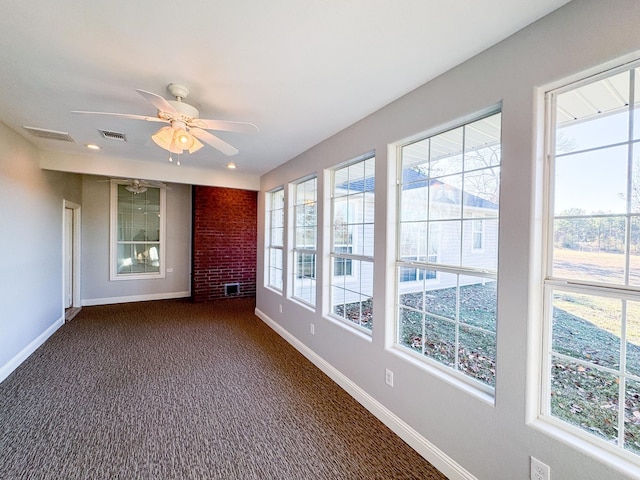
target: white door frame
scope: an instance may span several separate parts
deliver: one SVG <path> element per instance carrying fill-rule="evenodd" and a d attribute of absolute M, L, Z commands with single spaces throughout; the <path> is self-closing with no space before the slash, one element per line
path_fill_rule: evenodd
<path fill-rule="evenodd" d="M 62 271 L 62 295 L 63 317 L 64 319 L 65 293 L 65 280 L 67 272 L 66 255 L 67 243 L 65 221 L 65 209 L 69 209 L 73 210 L 73 224 L 72 233 L 73 237 L 70 239 L 72 243 L 72 296 L 71 307 L 77 307 L 81 306 L 80 278 L 81 272 L 80 256 L 81 236 L 81 205 L 75 203 L 67 200 L 63 200 L 62 217 L 62 230 L 63 234 L 62 251 L 63 249 L 62 262 L 63 266 Z"/>

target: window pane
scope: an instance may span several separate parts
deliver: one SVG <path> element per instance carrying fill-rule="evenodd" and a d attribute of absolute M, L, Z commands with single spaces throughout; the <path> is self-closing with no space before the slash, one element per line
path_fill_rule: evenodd
<path fill-rule="evenodd" d="M 455 332 L 455 323 L 438 317 L 426 315 L 424 346 L 424 354 L 446 365 L 451 367 L 455 366 L 456 349 Z"/>
<path fill-rule="evenodd" d="M 555 167 L 555 204 L 554 211 L 556 215 L 574 214 L 580 212 L 587 214 L 596 213 L 626 213 L 627 209 L 625 198 L 627 189 L 627 171 L 628 151 L 627 146 L 615 147 L 556 158 Z"/>
<path fill-rule="evenodd" d="M 497 247 L 498 229 L 498 219 L 463 220 L 463 227 L 462 266 L 494 271 L 497 270 L 498 251 Z"/>
<path fill-rule="evenodd" d="M 368 329 L 372 328 L 373 262 L 348 259 L 342 259 L 337 256 L 334 260 L 334 274 L 332 278 L 332 312 L 336 315 Z M 346 272 L 342 277 L 337 274 Z"/>
<path fill-rule="evenodd" d="M 462 175 L 452 175 L 435 180 L 430 183 L 428 209 L 429 207 L 429 220 L 446 219 L 456 219 L 461 218 L 462 212 Z"/>
<path fill-rule="evenodd" d="M 640 382 L 628 380 L 626 382 L 625 413 L 625 448 L 637 454 L 640 454 Z"/>
<path fill-rule="evenodd" d="M 423 313 L 401 308 L 399 315 L 399 322 L 398 343 L 422 354 L 423 338 Z"/>
<path fill-rule="evenodd" d="M 111 260 L 115 262 L 117 275 L 156 273 L 160 272 L 160 241 L 160 188 L 147 187 L 146 191 L 139 193 L 134 193 L 127 190 L 128 185 L 120 184 L 116 187 L 117 195 L 117 229 L 116 234 L 118 245 L 115 250 L 117 258 Z"/>
<path fill-rule="evenodd" d="M 616 369 L 620 367 L 620 339 L 622 320 L 622 304 L 620 300 L 601 296 L 570 293 L 557 291 L 553 297 L 552 351 L 598 365 Z"/>
<path fill-rule="evenodd" d="M 469 124 L 465 128 L 465 144 L 464 167 L 465 171 L 499 165 L 501 160 L 501 149 L 500 145 L 501 135 L 501 114 L 496 114 Z"/>
<path fill-rule="evenodd" d="M 374 212 L 375 158 L 371 157 L 338 169 L 333 172 L 332 217 L 332 240 L 331 312 L 335 315 L 369 330 L 372 326 L 373 266 L 372 262 L 358 259 L 341 257 L 340 253 L 363 257 L 372 257 L 374 253 Z"/>
<path fill-rule="evenodd" d="M 457 275 L 453 274 L 440 272 L 440 281 L 437 287 L 432 287 L 426 286 L 426 291 L 425 295 L 426 301 L 426 312 L 432 314 L 442 316 L 454 320 L 457 318 Z"/>
<path fill-rule="evenodd" d="M 633 139 L 635 140 L 640 139 L 640 67 L 635 70 L 635 86 L 634 84 L 635 103 L 633 113 L 634 117 L 634 128 Z"/>
<path fill-rule="evenodd" d="M 635 286 L 640 286 L 640 217 L 631 217 L 630 224 L 631 233 L 630 231 L 629 260 L 629 284 Z"/>
<path fill-rule="evenodd" d="M 414 350 L 423 350 L 424 355 L 454 368 L 471 378 L 493 388 L 495 375 L 495 347 L 496 293 L 495 280 L 465 275 L 472 268 L 495 273 L 497 265 L 501 114 L 498 113 L 402 148 L 402 183 L 400 187 L 400 218 L 398 228 L 398 247 L 397 284 L 401 338 L 400 344 Z M 422 332 L 416 332 L 406 311 L 414 308 L 427 319 L 421 323 Z M 438 265 L 447 266 L 444 272 Z M 412 266 L 403 262 L 416 262 Z"/>
<path fill-rule="evenodd" d="M 402 222 L 415 221 L 422 221 L 427 220 L 428 208 L 428 192 L 426 179 L 423 181 L 403 186 L 401 202 L 401 211 L 400 213 Z"/>
<path fill-rule="evenodd" d="M 463 126 L 432 137 L 431 138 L 430 161 L 430 174 L 431 178 L 461 172 L 462 168 L 463 136 Z"/>
<path fill-rule="evenodd" d="M 429 254 L 433 253 L 437 254 L 437 263 L 447 265 L 451 265 L 456 266 L 460 265 L 461 237 L 461 226 L 459 221 L 447 221 L 443 222 L 435 222 L 431 223 L 430 233 L 428 242 Z"/>
<path fill-rule="evenodd" d="M 561 278 L 587 280 L 597 282 L 619 283 L 624 284 L 625 253 L 624 249 L 625 231 L 625 217 L 577 217 L 575 218 L 557 218 L 554 223 L 553 276 Z"/>
<path fill-rule="evenodd" d="M 570 362 L 554 356 L 551 365 L 551 414 L 569 423 L 590 433 L 605 439 L 615 444 L 617 436 L 618 401 L 619 397 L 618 378 L 607 373 L 574 362 Z"/>
<path fill-rule="evenodd" d="M 500 168 L 490 168 L 464 174 L 464 218 L 479 216 L 490 217 L 498 217 L 499 190 Z"/>
<path fill-rule="evenodd" d="M 556 139 L 556 151 L 562 151 L 581 150 L 626 141 L 628 137 L 628 114 L 625 107 L 629 102 L 629 72 L 624 72 L 615 76 L 585 85 L 557 96 L 559 134 Z"/>
<path fill-rule="evenodd" d="M 294 260 L 295 269 L 293 282 L 294 288 L 294 296 L 312 305 L 315 305 L 315 296 L 316 258 L 315 254 L 301 253 L 295 251 Z"/>
<path fill-rule="evenodd" d="M 460 294 L 459 317 L 461 322 L 485 329 L 491 332 L 496 332 L 497 292 L 497 282 L 478 277 L 466 276 L 460 276 Z"/>
<path fill-rule="evenodd" d="M 427 231 L 428 225 L 425 221 L 418 223 L 402 223 L 400 226 L 400 255 L 401 259 L 406 257 L 422 255 L 427 251 Z"/>
<path fill-rule="evenodd" d="M 550 354 L 551 389 L 549 413 L 608 442 L 636 453 L 640 452 L 640 422 L 638 384 L 633 375 L 640 375 L 640 302 L 628 300 L 638 295 L 625 286 L 640 286 L 640 187 L 640 170 L 636 147 L 629 135 L 636 139 L 640 130 L 632 123 L 637 116 L 639 78 L 631 84 L 633 70 L 627 70 L 552 96 L 550 102 L 556 106 L 555 170 L 549 172 L 552 179 L 550 194 L 553 201 L 552 278 L 546 278 L 548 292 L 545 308 L 551 315 L 547 320 L 552 333 Z M 556 287 L 557 279 L 574 281 L 570 292 Z M 633 95 L 636 105 L 628 106 Z M 624 410 L 624 419 L 617 418 Z"/>
<path fill-rule="evenodd" d="M 466 326 L 459 326 L 459 364 L 458 368 L 471 377 L 481 382 L 495 387 L 496 344 L 495 334 L 486 332 Z"/>
<path fill-rule="evenodd" d="M 627 301 L 626 324 L 626 370 L 627 372 L 640 377 L 640 302 L 632 301 Z"/>
<path fill-rule="evenodd" d="M 124 274 L 158 273 L 160 265 L 160 245 L 156 243 L 152 244 L 135 244 L 119 243 L 117 250 L 117 274 Z"/>

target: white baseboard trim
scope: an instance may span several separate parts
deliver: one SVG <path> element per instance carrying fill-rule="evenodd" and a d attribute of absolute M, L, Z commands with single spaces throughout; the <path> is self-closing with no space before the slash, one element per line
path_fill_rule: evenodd
<path fill-rule="evenodd" d="M 5 364 L 0 367 L 0 382 L 4 381 L 10 374 L 34 352 L 54 333 L 65 323 L 64 315 L 58 319 L 42 333 L 25 347 Z"/>
<path fill-rule="evenodd" d="M 383 405 L 325 360 L 264 313 L 256 307 L 255 314 L 335 382 L 408 444 L 434 466 L 451 480 L 478 480 L 418 432 Z"/>
<path fill-rule="evenodd" d="M 81 304 L 84 306 L 91 306 L 113 304 L 134 302 L 171 299 L 189 297 L 191 296 L 191 292 L 187 291 L 182 292 L 175 292 L 152 294 L 137 295 L 117 297 L 110 297 L 90 299 L 83 299 Z"/>

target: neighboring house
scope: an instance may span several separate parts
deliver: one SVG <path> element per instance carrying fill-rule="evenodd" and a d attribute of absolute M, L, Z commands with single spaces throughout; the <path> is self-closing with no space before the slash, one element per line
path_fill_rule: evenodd
<path fill-rule="evenodd" d="M 439 179 L 430 179 L 416 168 L 404 173 L 405 199 L 414 204 L 424 204 L 424 211 L 417 210 L 409 213 L 410 217 L 405 221 L 417 220 L 413 226 L 409 224 L 410 231 L 403 232 L 402 261 L 416 261 L 458 266 L 463 258 L 465 265 L 496 270 L 498 227 L 498 204 L 479 196 L 467 193 Z M 364 218 L 372 216 L 374 197 L 368 193 L 373 190 L 375 179 L 370 177 L 363 181 L 345 182 L 335 188 L 339 192 L 351 194 L 349 201 L 337 205 L 333 221 L 344 226 L 342 234 L 336 235 L 333 246 L 335 253 L 351 253 L 358 250 L 366 234 L 373 234 L 373 229 L 353 228 L 352 224 L 360 227 Z M 455 277 L 438 275 L 437 272 L 418 268 L 403 267 L 400 272 L 400 294 L 453 287 Z M 358 285 L 361 280 L 357 264 L 348 259 L 336 258 L 333 262 L 332 276 L 344 276 L 347 303 L 359 301 Z M 428 201 L 441 220 L 427 224 L 417 219 L 423 219 Z M 472 284 L 479 280 L 475 277 L 462 277 L 461 284 Z M 462 243 L 450 240 L 460 238 L 459 229 L 463 229 Z M 460 220 L 461 208 L 465 209 L 464 220 Z M 423 242 L 428 236 L 429 242 Z"/>

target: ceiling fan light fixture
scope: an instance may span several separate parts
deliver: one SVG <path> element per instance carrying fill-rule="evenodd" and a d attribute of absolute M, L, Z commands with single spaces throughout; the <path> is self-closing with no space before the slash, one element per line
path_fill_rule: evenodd
<path fill-rule="evenodd" d="M 183 149 L 179 145 L 175 144 L 174 139 L 174 135 L 175 131 L 171 126 L 167 126 L 162 128 L 152 135 L 152 140 L 159 146 L 164 149 L 177 154 L 182 153 Z"/>
<path fill-rule="evenodd" d="M 195 152 L 202 148 L 204 145 L 196 138 L 192 136 L 192 144 L 190 148 L 189 146 L 189 152 L 190 154 Z"/>

